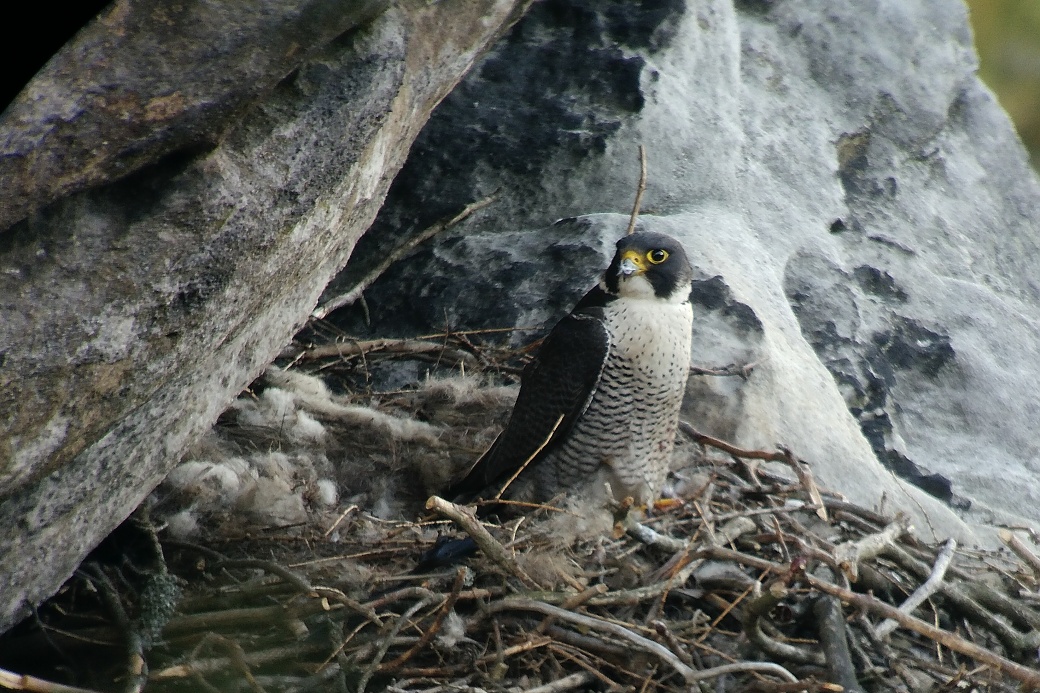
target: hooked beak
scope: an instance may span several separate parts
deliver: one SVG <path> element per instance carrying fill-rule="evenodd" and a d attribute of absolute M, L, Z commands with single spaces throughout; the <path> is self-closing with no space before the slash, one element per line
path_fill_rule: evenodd
<path fill-rule="evenodd" d="M 647 270 L 642 257 L 636 250 L 628 250 L 623 253 L 621 262 L 619 268 L 619 276 L 630 276 L 644 273 Z"/>

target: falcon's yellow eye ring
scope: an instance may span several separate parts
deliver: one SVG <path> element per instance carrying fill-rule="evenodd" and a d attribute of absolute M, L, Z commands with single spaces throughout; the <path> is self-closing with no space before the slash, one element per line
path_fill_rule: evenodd
<path fill-rule="evenodd" d="M 668 258 L 669 254 L 666 250 L 660 249 L 655 249 L 648 252 L 646 255 L 647 260 L 652 264 L 659 264 L 663 262 Z"/>

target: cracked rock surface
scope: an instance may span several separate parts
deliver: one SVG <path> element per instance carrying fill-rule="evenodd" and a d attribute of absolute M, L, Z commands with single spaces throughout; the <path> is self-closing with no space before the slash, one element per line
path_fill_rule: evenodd
<path fill-rule="evenodd" d="M 623 232 L 639 175 L 637 144 L 645 144 L 650 171 L 641 224 L 681 237 L 702 277 L 696 292 L 694 365 L 758 364 L 746 383 L 698 375 L 691 379 L 686 409 L 696 425 L 748 447 L 790 446 L 813 466 L 819 480 L 859 502 L 905 509 L 926 536 L 988 537 L 987 523 L 1040 520 L 1036 487 L 1038 443 L 1032 431 L 1040 405 L 1040 255 L 1035 227 L 1040 216 L 1040 186 L 1006 116 L 978 78 L 965 7 L 959 2 L 677 2 L 631 3 L 554 0 L 538 4 L 442 104 L 420 136 L 383 209 L 340 282 L 349 285 L 355 268 L 446 214 L 501 187 L 497 203 L 403 261 L 366 292 L 371 327 L 349 311 L 338 318 L 358 334 L 413 334 L 453 327 L 498 327 L 557 319 L 599 270 L 612 241 Z"/>
<path fill-rule="evenodd" d="M 305 320 L 326 283 L 343 265 L 382 204 L 385 193 L 430 112 L 480 55 L 522 12 L 525 2 L 501 0 L 470 2 L 262 2 L 229 13 L 227 3 L 194 0 L 174 5 L 148 0 L 118 0 L 60 51 L 0 117 L 0 524 L 6 528 L 0 550 L 0 630 L 57 589 L 89 551 L 133 510 L 244 387 L 272 360 Z"/>

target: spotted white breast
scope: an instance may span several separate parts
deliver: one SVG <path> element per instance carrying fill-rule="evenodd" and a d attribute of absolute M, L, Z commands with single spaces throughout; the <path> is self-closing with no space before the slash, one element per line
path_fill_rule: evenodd
<path fill-rule="evenodd" d="M 680 407 L 689 369 L 692 311 L 688 300 L 670 301 L 648 296 L 618 298 L 603 308 L 604 319 L 611 341 L 606 363 L 588 408 L 576 423 L 567 441 L 547 457 L 538 468 L 538 483 L 543 497 L 561 489 L 575 489 L 589 485 L 598 493 L 603 482 L 610 483 L 613 497 L 631 496 L 640 504 L 650 504 L 659 495 L 665 479 L 676 432 Z"/>

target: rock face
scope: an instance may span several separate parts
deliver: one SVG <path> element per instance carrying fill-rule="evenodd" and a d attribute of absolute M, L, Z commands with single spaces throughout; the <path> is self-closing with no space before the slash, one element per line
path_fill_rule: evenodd
<path fill-rule="evenodd" d="M 408 236 L 501 187 L 497 201 L 389 270 L 366 294 L 370 326 L 348 310 L 333 316 L 354 333 L 397 334 L 538 323 L 558 317 L 592 280 L 624 225 L 638 176 L 637 143 L 647 145 L 650 175 L 641 224 L 682 238 L 698 270 L 695 364 L 756 363 L 750 379 L 692 377 L 685 411 L 700 427 L 749 447 L 786 444 L 814 467 L 818 480 L 858 501 L 912 512 L 922 535 L 985 538 L 981 523 L 1040 516 L 1031 486 L 1039 451 L 1030 431 L 1040 408 L 1038 244 L 1040 189 L 1006 117 L 977 79 L 965 8 L 956 0 L 851 2 L 741 0 L 546 0 L 536 5 L 436 110 L 383 203 L 390 183 L 429 112 L 525 4 L 504 0 L 379 3 L 262 3 L 253 17 L 225 16 L 221 4 L 199 0 L 172 6 L 123 0 L 75 39 L 0 119 L 0 520 L 7 529 L 0 550 L 0 629 L 55 589 L 93 545 L 127 515 L 228 402 L 288 341 L 383 206 L 330 295 L 355 281 Z"/>
<path fill-rule="evenodd" d="M 0 630 L 59 587 L 85 554 L 129 514 L 227 404 L 284 346 L 306 317 L 326 283 L 346 262 L 359 235 L 370 225 L 412 142 L 432 110 L 485 49 L 524 11 L 524 0 L 421 2 L 264 2 L 229 13 L 227 3 L 193 0 L 175 6 L 144 0 L 119 0 L 60 52 L 0 118 L 0 522 L 6 529 L 0 547 Z"/>
<path fill-rule="evenodd" d="M 983 524 L 1019 518 L 1040 522 L 1035 484 L 1040 447 L 1032 432 L 1040 402 L 1040 255 L 1035 228 L 1040 215 L 1040 187 L 1006 116 L 978 80 L 965 8 L 959 1 L 834 3 L 812 0 L 776 2 L 548 0 L 537 5 L 440 106 L 417 141 L 376 222 L 337 284 L 345 285 L 407 234 L 501 187 L 498 201 L 393 268 L 365 293 L 371 333 L 409 335 L 443 329 L 529 324 L 560 317 L 603 265 L 604 250 L 623 230 L 639 174 L 637 143 L 645 143 L 650 167 L 642 224 L 681 237 L 702 277 L 695 291 L 695 364 L 757 363 L 748 381 L 697 376 L 690 381 L 687 412 L 698 426 L 743 445 L 769 448 L 782 442 L 811 464 L 820 482 L 861 502 L 911 512 L 922 535 L 986 538 Z M 366 334 L 358 313 L 335 316 L 355 334 Z"/>

